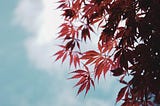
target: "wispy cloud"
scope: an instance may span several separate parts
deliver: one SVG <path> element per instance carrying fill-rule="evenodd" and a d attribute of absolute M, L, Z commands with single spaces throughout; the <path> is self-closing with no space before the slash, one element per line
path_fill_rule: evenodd
<path fill-rule="evenodd" d="M 15 10 L 15 18 L 14 22 L 20 25 L 32 34 L 30 36 L 29 35 L 25 43 L 26 48 L 29 58 L 33 64 L 35 64 L 38 68 L 49 71 L 53 71 L 53 68 L 55 71 L 55 65 L 54 67 L 52 57 L 54 50 L 56 50 L 56 46 L 54 46 L 55 42 L 54 40 L 57 31 L 56 30 L 60 21 L 57 13 L 54 11 L 55 7 L 53 1 L 49 0 L 21 0 L 16 9 Z"/>
<path fill-rule="evenodd" d="M 51 104 L 54 106 L 82 106 L 80 105 L 87 106 L 111 106 L 115 103 L 113 101 L 110 101 L 93 96 L 88 97 L 83 101 L 78 98 L 76 98 L 74 92 L 73 94 L 73 89 L 71 89 L 72 84 L 64 84 L 66 83 L 65 78 L 64 76 L 67 70 L 65 71 L 66 67 L 64 64 L 62 68 L 62 65 L 58 63 L 53 64 L 53 60 L 52 57 L 53 53 L 57 50 L 57 47 L 54 45 L 58 42 L 56 41 L 55 40 L 58 26 L 59 26 L 62 21 L 60 17 L 59 18 L 60 14 L 59 11 L 55 10 L 57 4 L 54 3 L 57 1 L 49 0 L 21 0 L 15 10 L 15 18 L 14 23 L 18 24 L 28 31 L 30 32 L 30 34 L 24 43 L 27 51 L 28 56 L 31 62 L 38 68 L 42 70 L 45 70 L 51 74 L 54 78 L 54 82 L 63 88 L 62 90 L 58 90 L 57 94 L 53 95 L 53 103 L 45 104 L 47 103 L 41 103 L 37 106 L 51 106 Z M 99 86 L 99 91 L 102 92 L 100 93 L 105 92 L 109 93 L 112 88 L 113 84 L 113 81 L 115 84 L 115 79 L 114 81 L 112 77 L 108 76 L 108 80 L 105 82 L 102 81 L 101 85 L 97 85 Z M 109 95 L 113 99 L 114 98 L 112 94 Z M 53 85 L 53 90 L 55 90 L 55 88 Z"/>

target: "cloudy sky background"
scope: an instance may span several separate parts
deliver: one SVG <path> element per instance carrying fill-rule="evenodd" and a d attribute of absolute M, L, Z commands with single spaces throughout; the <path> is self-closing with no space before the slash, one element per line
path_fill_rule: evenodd
<path fill-rule="evenodd" d="M 83 94 L 76 96 L 76 89 L 72 89 L 75 82 L 67 79 L 69 77 L 67 73 L 72 71 L 66 64 L 62 64 L 59 62 L 54 63 L 54 58 L 51 56 L 59 49 L 55 46 L 59 41 L 55 40 L 58 31 L 58 27 L 63 21 L 60 15 L 60 11 L 56 9 L 57 4 L 54 2 L 58 2 L 55 0 L 0 0 L 0 13 L 1 11 L 0 20 L 0 106 L 114 106 L 117 92 L 121 86 L 116 78 L 112 77 L 109 72 L 105 80 L 101 79 L 99 83 L 100 84 L 96 83 L 96 89 L 95 91 L 92 89 L 85 98 Z M 89 46 L 94 48 L 94 41 L 97 37 L 94 37 L 92 42 L 93 44 Z"/>

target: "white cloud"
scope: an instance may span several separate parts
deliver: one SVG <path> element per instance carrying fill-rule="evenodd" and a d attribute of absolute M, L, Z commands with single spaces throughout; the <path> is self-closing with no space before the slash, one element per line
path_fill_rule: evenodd
<path fill-rule="evenodd" d="M 49 0 L 21 0 L 15 10 L 15 18 L 14 22 L 20 25 L 32 34 L 27 38 L 26 42 L 25 40 L 25 45 L 28 56 L 30 60 L 36 67 L 40 69 L 45 70 L 53 75 L 55 75 L 53 76 L 60 79 L 58 80 L 54 80 L 54 82 L 59 81 L 61 81 L 61 83 L 65 83 L 62 80 L 66 71 L 67 71 L 64 64 L 62 68 L 60 64 L 58 63 L 53 64 L 53 60 L 52 58 L 53 52 L 54 54 L 57 49 L 58 48 L 54 45 L 58 42 L 56 41 L 55 40 L 58 26 L 59 26 L 62 20 L 60 20 L 60 15 L 59 11 L 55 10 L 56 6 L 58 6 L 54 3 L 57 1 Z M 87 98 L 84 102 L 81 101 L 77 98 L 75 98 L 75 94 L 73 93 L 73 89 L 69 88 L 73 85 L 65 84 L 63 84 L 63 89 L 59 95 L 57 91 L 57 93 L 56 97 L 52 98 L 55 100 L 53 100 L 55 105 L 53 106 L 82 106 L 80 105 L 87 106 L 98 106 L 96 105 L 103 106 L 111 106 L 113 105 L 112 101 L 106 101 L 92 97 Z M 111 91 L 113 82 L 115 82 L 112 77 L 107 77 L 110 79 L 105 82 L 101 83 L 101 85 L 98 85 L 102 92 L 109 92 Z M 46 106 L 45 103 L 40 105 L 45 106 Z"/>
<path fill-rule="evenodd" d="M 57 106 L 112 106 L 113 104 L 113 102 L 111 101 L 106 100 L 98 98 L 90 97 L 89 99 L 88 97 L 82 100 L 81 100 L 73 94 L 71 90 L 67 89 L 63 91 L 62 91 L 57 98 L 57 102 L 54 102 L 54 105 Z"/>
<path fill-rule="evenodd" d="M 60 21 L 58 16 L 60 15 L 55 11 L 55 6 L 53 0 L 21 0 L 17 7 L 15 11 L 15 18 L 14 22 L 17 24 L 21 25 L 23 27 L 28 31 L 31 32 L 31 36 L 28 37 L 25 43 L 26 48 L 29 58 L 33 64 L 34 64 L 39 68 L 45 70 L 52 71 L 56 68 L 55 67 L 53 64 L 52 56 L 56 49 L 55 42 L 56 30 L 58 26 Z"/>
<path fill-rule="evenodd" d="M 40 12 L 41 12 L 43 7 L 42 6 L 42 1 L 40 0 L 21 0 L 18 5 L 15 11 L 15 13 L 14 13 L 16 17 L 14 21 L 16 22 L 14 23 L 21 23 L 18 25 L 20 25 L 29 31 L 33 32 L 33 31 L 35 32 L 39 26 L 40 24 L 40 18 L 39 20 Z"/>
<path fill-rule="evenodd" d="M 97 99 L 90 99 L 86 104 L 86 106 L 112 106 L 114 104 L 110 101 L 106 101 Z"/>

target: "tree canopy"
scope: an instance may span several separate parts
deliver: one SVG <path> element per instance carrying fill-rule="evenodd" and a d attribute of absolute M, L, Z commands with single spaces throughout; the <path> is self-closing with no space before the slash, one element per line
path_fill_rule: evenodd
<path fill-rule="evenodd" d="M 155 104 L 160 104 L 160 0 L 59 0 L 59 5 L 58 9 L 64 12 L 61 14 L 64 18 L 64 22 L 61 24 L 58 38 L 62 40 L 62 42 L 59 46 L 61 49 L 54 54 L 57 60 L 61 59 L 63 63 L 68 57 L 70 61 L 70 65 L 74 65 L 75 69 L 70 74 L 74 75 L 69 79 L 79 79 L 75 86 L 79 87 L 77 94 L 78 94 L 85 90 L 86 95 L 91 87 L 95 87 L 94 81 L 99 79 L 103 76 L 105 77 L 107 72 L 111 72 L 113 76 L 117 77 L 119 78 L 119 82 L 125 85 L 123 88 L 121 88 L 117 96 L 116 102 L 123 101 L 122 106 L 152 106 Z M 95 35 L 96 33 L 99 37 L 97 44 L 97 49 L 93 50 L 81 51 L 81 47 L 82 43 L 86 42 L 86 45 Z M 130 76 L 131 80 L 125 80 L 126 76 Z"/>

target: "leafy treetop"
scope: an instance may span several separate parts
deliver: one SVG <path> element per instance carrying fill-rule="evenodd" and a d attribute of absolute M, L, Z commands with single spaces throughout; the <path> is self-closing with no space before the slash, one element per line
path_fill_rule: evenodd
<path fill-rule="evenodd" d="M 105 78 L 106 73 L 110 71 L 112 75 L 118 77 L 120 82 L 125 85 L 119 92 L 117 98 L 116 102 L 123 100 L 122 106 L 141 106 L 139 105 L 148 106 L 152 106 L 155 104 L 160 104 L 160 54 L 160 0 L 61 0 L 57 3 L 61 4 L 57 7 L 63 11 L 64 21 L 60 27 L 61 29 L 58 38 L 62 39 L 63 43 L 59 45 L 61 49 L 55 53 L 56 60 L 62 59 L 63 63 L 67 57 L 70 59 L 70 65 L 73 65 L 76 69 L 70 73 L 74 75 L 69 79 L 79 79 L 75 86 L 79 86 L 78 94 L 85 90 L 86 95 L 91 86 L 95 87 L 93 79 L 99 79 L 103 74 Z M 100 33 L 98 33 L 99 37 L 97 45 L 98 50 L 93 50 L 81 51 L 81 44 L 84 42 L 88 42 L 88 40 L 95 36 L 96 28 L 99 29 Z M 124 80 L 126 76 L 131 76 L 131 79 L 128 81 Z M 93 66 L 92 70 L 89 65 Z"/>

